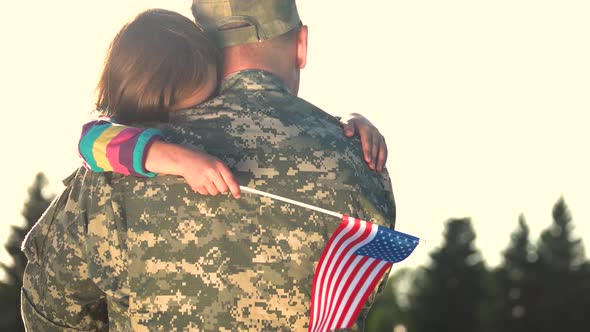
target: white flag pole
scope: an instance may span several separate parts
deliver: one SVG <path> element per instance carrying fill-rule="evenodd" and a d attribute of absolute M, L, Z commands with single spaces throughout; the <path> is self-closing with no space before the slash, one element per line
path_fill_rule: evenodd
<path fill-rule="evenodd" d="M 322 213 L 330 215 L 341 219 L 343 218 L 343 214 L 338 213 L 315 206 L 283 197 L 269 193 L 243 186 L 240 186 L 241 191 L 259 195 L 264 196 L 292 204 L 296 205 L 316 211 Z M 425 243 L 426 241 L 425 239 L 419 238 L 419 243 Z M 395 232 L 402 233 L 397 231 Z"/>
<path fill-rule="evenodd" d="M 343 215 L 339 213 L 328 210 L 311 205 L 297 201 L 293 200 L 280 196 L 261 191 L 244 186 L 240 186 L 241 191 L 260 195 L 292 204 L 296 205 L 329 215 L 342 219 Z"/>

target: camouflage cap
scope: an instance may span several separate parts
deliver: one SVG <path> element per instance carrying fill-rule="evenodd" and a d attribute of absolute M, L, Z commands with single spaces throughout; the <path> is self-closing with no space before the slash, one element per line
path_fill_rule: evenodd
<path fill-rule="evenodd" d="M 221 48 L 267 40 L 285 33 L 295 28 L 301 24 L 296 5 L 294 0 L 193 0 L 192 10 L 196 20 L 215 41 Z"/>

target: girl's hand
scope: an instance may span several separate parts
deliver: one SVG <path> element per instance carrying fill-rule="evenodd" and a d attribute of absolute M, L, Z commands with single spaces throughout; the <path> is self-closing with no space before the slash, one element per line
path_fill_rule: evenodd
<path fill-rule="evenodd" d="M 342 123 L 345 137 L 352 137 L 356 134 L 360 137 L 364 158 L 370 169 L 380 172 L 382 171 L 387 159 L 387 147 L 384 138 L 376 127 L 367 119 L 363 116 L 357 113 L 353 113 L 343 119 L 347 121 Z"/>
<path fill-rule="evenodd" d="M 226 192 L 229 190 L 235 198 L 239 198 L 241 193 L 238 183 L 229 169 L 225 164 L 216 158 L 205 153 L 196 151 L 186 147 L 161 141 L 156 141 L 149 148 L 145 163 L 145 168 L 152 172 L 163 174 L 168 174 L 182 176 L 193 190 L 204 195 L 215 195 Z"/>
<path fill-rule="evenodd" d="M 238 183 L 229 169 L 225 164 L 213 156 L 204 153 L 188 150 L 184 161 L 180 161 L 184 166 L 181 176 L 183 176 L 191 188 L 195 191 L 203 195 L 216 195 L 220 193 L 224 193 L 229 190 L 235 198 L 239 198 L 241 193 Z"/>

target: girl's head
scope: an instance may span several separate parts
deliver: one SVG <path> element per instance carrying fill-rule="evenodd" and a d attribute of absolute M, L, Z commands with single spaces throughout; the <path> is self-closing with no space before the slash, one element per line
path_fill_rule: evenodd
<path fill-rule="evenodd" d="M 189 107 L 205 100 L 214 92 L 217 82 L 218 50 L 199 27 L 189 19 L 175 12 L 159 9 L 144 11 L 124 26 L 111 43 L 100 80 L 97 87 L 97 108 L 116 120 L 123 123 L 166 119 L 168 111 Z"/>

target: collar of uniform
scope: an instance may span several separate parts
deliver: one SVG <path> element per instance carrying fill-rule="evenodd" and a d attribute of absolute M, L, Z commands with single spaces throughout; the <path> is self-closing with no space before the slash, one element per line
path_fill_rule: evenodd
<path fill-rule="evenodd" d="M 262 70 L 242 70 L 244 71 L 239 71 L 228 76 L 222 81 L 220 88 L 220 94 L 223 94 L 234 91 L 242 91 L 246 90 L 249 91 L 272 90 L 285 92 L 289 92 L 286 86 L 279 77 L 269 72 Z"/>

